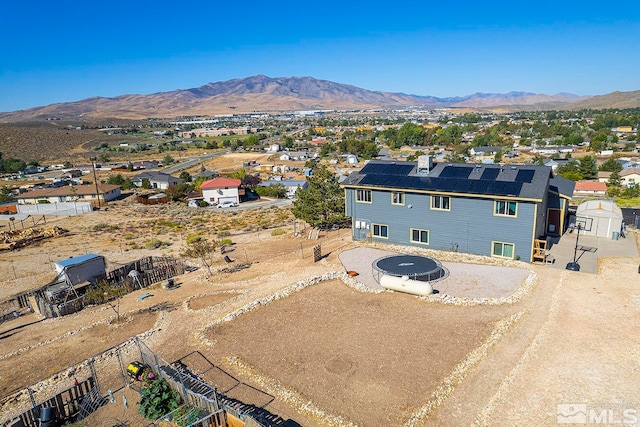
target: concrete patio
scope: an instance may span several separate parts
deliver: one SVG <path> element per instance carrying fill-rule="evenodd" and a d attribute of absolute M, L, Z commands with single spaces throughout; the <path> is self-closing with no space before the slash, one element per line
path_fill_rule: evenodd
<path fill-rule="evenodd" d="M 546 265 L 553 268 L 565 269 L 567 264 L 573 261 L 575 252 L 576 260 L 580 267 L 580 271 L 585 273 L 598 274 L 598 259 L 609 257 L 638 257 L 638 249 L 636 243 L 636 233 L 633 229 L 626 232 L 626 238 L 621 237 L 617 240 L 609 238 L 580 235 L 578 239 L 577 251 L 575 250 L 576 244 L 577 232 L 565 233 L 562 237 L 551 242 L 548 252 L 556 261 L 551 264 L 547 263 Z"/>

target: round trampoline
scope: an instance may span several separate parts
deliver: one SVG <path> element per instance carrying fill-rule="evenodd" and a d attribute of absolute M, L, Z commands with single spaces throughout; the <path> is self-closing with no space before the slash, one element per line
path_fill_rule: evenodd
<path fill-rule="evenodd" d="M 420 281 L 431 282 L 443 279 L 447 277 L 449 272 L 440 262 L 430 257 L 415 255 L 390 255 L 375 260 L 373 264 L 374 276 L 379 284 L 381 275 L 386 275 L 398 277 L 406 276 L 411 279 Z"/>

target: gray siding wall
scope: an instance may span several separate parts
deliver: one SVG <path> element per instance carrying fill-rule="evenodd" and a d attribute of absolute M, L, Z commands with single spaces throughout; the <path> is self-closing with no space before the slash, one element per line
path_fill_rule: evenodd
<path fill-rule="evenodd" d="M 372 230 L 371 224 L 382 224 L 388 226 L 388 239 L 371 237 L 371 241 L 377 241 L 443 250 L 450 250 L 491 256 L 492 240 L 515 244 L 515 254 L 525 261 L 530 261 L 536 203 L 518 202 L 517 217 L 494 216 L 494 200 L 468 197 L 451 197 L 451 211 L 430 210 L 431 203 L 429 194 L 405 193 L 405 202 L 403 206 L 391 204 L 391 191 L 372 191 L 372 203 L 355 203 L 355 190 L 347 189 L 346 200 L 346 215 L 353 218 L 353 239 L 363 241 Z M 411 243 L 409 231 L 413 228 L 425 229 L 429 231 L 429 244 Z M 545 227 L 542 214 L 545 210 L 540 206 L 538 210 L 538 228 L 544 232 Z M 361 229 L 355 228 L 360 221 Z M 364 228 L 364 224 L 368 224 L 368 229 Z"/>
<path fill-rule="evenodd" d="M 547 191 L 544 198 L 542 203 L 538 206 L 536 227 L 535 238 L 540 238 L 546 234 L 547 212 L 550 203 L 549 198 L 549 192 Z"/>
<path fill-rule="evenodd" d="M 563 206 L 560 199 L 559 195 L 552 193 L 548 195 L 548 208 L 561 209 Z"/>

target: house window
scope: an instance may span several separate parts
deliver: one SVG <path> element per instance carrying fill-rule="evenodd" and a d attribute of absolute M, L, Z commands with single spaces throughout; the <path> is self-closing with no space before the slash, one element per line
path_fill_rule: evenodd
<path fill-rule="evenodd" d="M 513 259 L 514 257 L 514 244 L 501 242 L 492 242 L 492 255 L 498 257 Z"/>
<path fill-rule="evenodd" d="M 386 238 L 388 238 L 388 226 L 386 225 L 376 224 L 372 224 L 372 228 L 373 232 L 372 233 L 373 237 Z"/>
<path fill-rule="evenodd" d="M 431 196 L 431 209 L 438 210 L 445 210 L 449 211 L 450 209 L 450 198 L 451 197 L 447 196 L 433 195 L 435 196 Z"/>
<path fill-rule="evenodd" d="M 356 190 L 356 201 L 358 202 L 367 203 L 371 203 L 372 201 L 372 194 L 371 190 L 364 190 L 358 189 L 360 190 Z"/>
<path fill-rule="evenodd" d="M 405 194 L 401 192 L 392 192 L 391 195 L 391 203 L 395 205 L 404 205 L 405 201 Z"/>
<path fill-rule="evenodd" d="M 497 200 L 494 205 L 495 209 L 494 210 L 494 215 L 509 216 L 517 216 L 517 202 L 513 201 L 505 201 Z"/>
<path fill-rule="evenodd" d="M 418 229 L 411 229 L 411 242 L 414 243 L 429 244 L 429 232 L 428 230 Z"/>

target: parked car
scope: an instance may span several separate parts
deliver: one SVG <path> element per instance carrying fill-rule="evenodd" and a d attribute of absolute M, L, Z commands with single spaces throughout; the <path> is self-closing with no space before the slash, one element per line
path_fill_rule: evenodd
<path fill-rule="evenodd" d="M 238 205 L 238 203 L 231 201 L 225 201 L 223 202 L 222 202 L 217 205 L 217 208 L 222 208 L 237 207 Z"/>

